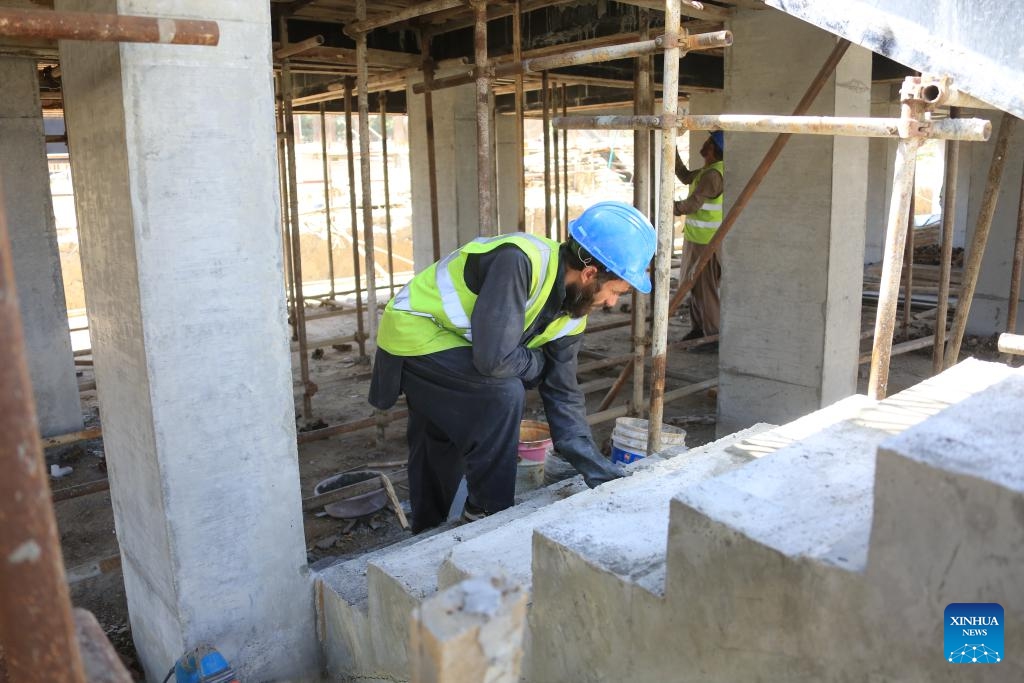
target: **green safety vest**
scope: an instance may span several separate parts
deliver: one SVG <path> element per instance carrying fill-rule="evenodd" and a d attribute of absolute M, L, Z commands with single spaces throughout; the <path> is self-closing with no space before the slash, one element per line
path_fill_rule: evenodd
<path fill-rule="evenodd" d="M 723 207 L 724 191 L 716 197 L 705 200 L 701 207 L 693 213 L 686 216 L 685 221 L 684 234 L 686 241 L 697 244 L 708 244 L 723 221 Z M 710 170 L 715 169 L 721 174 L 724 182 L 724 161 L 717 161 L 701 169 L 691 184 L 690 194 L 692 195 L 704 174 Z"/>
<path fill-rule="evenodd" d="M 469 254 L 487 253 L 503 245 L 512 244 L 527 254 L 531 262 L 531 279 L 525 313 L 524 332 L 536 320 L 555 285 L 558 271 L 558 242 L 526 233 L 511 233 L 493 238 L 479 238 L 455 251 L 415 276 L 387 305 L 380 323 L 377 341 L 379 347 L 395 356 L 418 356 L 472 344 L 473 337 L 471 324 L 472 314 L 477 297 L 465 283 L 464 272 Z M 587 317 L 575 318 L 565 314 L 556 318 L 527 343 L 528 348 L 535 348 L 561 337 L 583 333 Z"/>

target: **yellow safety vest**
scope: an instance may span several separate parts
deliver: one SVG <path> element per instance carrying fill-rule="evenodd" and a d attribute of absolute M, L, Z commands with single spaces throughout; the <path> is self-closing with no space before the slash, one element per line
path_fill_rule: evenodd
<path fill-rule="evenodd" d="M 717 197 L 705 200 L 701 207 L 693 213 L 686 216 L 685 221 L 684 234 L 686 241 L 697 244 L 708 244 L 723 221 L 723 209 L 724 191 Z M 721 174 L 724 182 L 724 161 L 717 161 L 701 169 L 690 186 L 690 196 L 694 193 L 703 175 L 710 170 L 715 169 Z"/>
<path fill-rule="evenodd" d="M 537 319 L 555 284 L 558 271 L 558 242 L 526 233 L 511 233 L 493 238 L 479 238 L 455 251 L 415 276 L 387 305 L 380 324 L 377 341 L 379 347 L 396 356 L 418 356 L 472 344 L 473 336 L 471 320 L 477 297 L 465 283 L 464 273 L 468 255 L 487 253 L 503 245 L 512 244 L 524 252 L 531 260 L 531 279 L 525 313 L 524 332 Z M 526 344 L 531 349 L 562 337 L 583 333 L 587 317 L 573 318 L 566 314 L 555 319 Z"/>

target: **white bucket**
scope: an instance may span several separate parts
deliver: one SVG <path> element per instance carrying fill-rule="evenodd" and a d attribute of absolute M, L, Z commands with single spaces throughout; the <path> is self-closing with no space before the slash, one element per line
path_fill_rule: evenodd
<path fill-rule="evenodd" d="M 624 464 L 630 463 L 645 456 L 647 451 L 648 425 L 648 420 L 635 418 L 623 417 L 617 419 L 612 434 L 612 461 Z M 662 448 L 681 448 L 685 449 L 685 430 L 668 425 L 662 425 Z"/>

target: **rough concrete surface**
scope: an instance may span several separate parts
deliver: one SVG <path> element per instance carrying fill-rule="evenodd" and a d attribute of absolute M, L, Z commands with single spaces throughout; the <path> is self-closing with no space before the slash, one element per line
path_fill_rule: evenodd
<path fill-rule="evenodd" d="M 148 678 L 159 680 L 184 649 L 203 643 L 216 644 L 247 678 L 284 678 L 319 669 L 313 617 L 313 587 L 306 568 L 285 315 L 278 203 L 268 7 L 247 3 L 175 2 L 175 15 L 217 20 L 222 34 L 218 48 L 63 41 L 60 46 L 66 114 L 70 138 L 97 385 L 104 410 L 103 430 L 116 526 L 135 646 Z M 57 2 L 58 10 L 116 10 L 117 3 Z M 166 2 L 136 1 L 130 7 L 135 14 L 167 14 Z"/>
<path fill-rule="evenodd" d="M 1024 428 L 1020 418 L 1024 407 L 1024 375 L 1019 369 L 1004 380 L 881 444 L 875 478 L 876 500 L 867 578 L 880 588 L 875 605 L 888 621 L 884 635 L 890 644 L 907 654 L 907 663 L 926 680 L 957 680 L 938 650 L 943 640 L 943 611 L 950 602 L 997 602 L 1005 608 L 1005 659 L 1000 665 L 985 667 L 974 680 L 1024 680 L 1024 617 L 1024 470 L 1022 463 Z"/>
<path fill-rule="evenodd" d="M 838 142 L 829 136 L 793 136 L 722 245 L 722 329 L 718 435 L 723 435 L 760 421 L 782 424 L 855 392 L 859 329 L 859 282 L 864 244 L 864 215 L 867 192 L 867 140 Z M 739 9 L 728 24 L 736 39 L 725 56 L 726 95 L 724 109 L 732 113 L 790 114 L 834 45 L 834 38 L 810 25 L 776 11 Z M 870 54 L 852 47 L 807 114 L 836 116 L 869 114 Z M 774 139 L 772 135 L 732 132 L 727 134 L 725 208 L 726 212 Z"/>
<path fill-rule="evenodd" d="M 0 81 L 5 87 L 0 106 L 0 210 L 4 211 L 10 238 L 16 285 L 39 427 L 42 437 L 76 431 L 82 428 L 82 417 L 71 347 L 49 180 L 35 60 L 15 57 L 0 57 Z"/>

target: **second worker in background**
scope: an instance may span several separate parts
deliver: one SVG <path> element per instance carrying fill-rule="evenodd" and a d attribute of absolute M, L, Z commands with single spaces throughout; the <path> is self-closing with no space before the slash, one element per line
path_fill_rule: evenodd
<path fill-rule="evenodd" d="M 681 282 L 690 279 L 697 264 L 723 220 L 724 176 L 724 135 L 720 130 L 711 133 L 700 149 L 700 153 L 705 163 L 701 169 L 689 170 L 677 153 L 675 173 L 680 181 L 689 185 L 688 198 L 674 203 L 675 216 L 685 215 L 684 230 L 685 243 L 681 268 Z M 682 340 L 687 340 L 720 334 L 720 294 L 721 264 L 717 254 L 713 255 L 695 283 L 690 295 L 689 310 L 692 329 Z M 718 351 L 718 341 L 697 347 L 695 351 Z"/>

